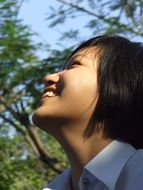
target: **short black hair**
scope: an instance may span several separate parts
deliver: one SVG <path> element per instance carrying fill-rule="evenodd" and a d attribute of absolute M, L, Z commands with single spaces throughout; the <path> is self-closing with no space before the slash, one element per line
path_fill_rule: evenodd
<path fill-rule="evenodd" d="M 98 84 L 98 99 L 97 103 L 93 117 L 94 123 L 98 124 L 102 124 L 104 127 L 104 131 L 110 138 L 123 140 L 131 144 L 136 148 L 143 148 L 143 46 L 141 43 L 133 42 L 123 37 L 119 36 L 111 36 L 106 35 L 102 36 L 98 36 L 87 41 L 81 44 L 78 48 L 74 50 L 71 56 L 75 54 L 78 51 L 84 48 L 95 47 L 99 48 L 100 52 L 99 57 L 99 63 L 97 76 Z M 91 135 L 94 129 L 92 128 L 90 128 Z"/>

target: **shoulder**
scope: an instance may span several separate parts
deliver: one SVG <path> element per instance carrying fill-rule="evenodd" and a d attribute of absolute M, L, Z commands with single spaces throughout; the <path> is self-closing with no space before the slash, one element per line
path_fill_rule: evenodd
<path fill-rule="evenodd" d="M 142 190 L 143 184 L 143 149 L 139 149 L 141 150 L 137 150 L 136 152 L 128 161 L 121 172 L 117 182 L 116 187 L 115 189 L 118 190 L 122 189 L 123 190 Z"/>
<path fill-rule="evenodd" d="M 131 157 L 125 166 L 125 170 L 126 168 L 127 170 L 136 172 L 143 171 L 143 149 L 138 149 L 140 150 L 137 150 L 135 154 Z"/>
<path fill-rule="evenodd" d="M 70 186 L 70 182 L 71 170 L 69 167 L 68 169 L 64 170 L 64 172 L 57 176 L 52 182 L 48 184 L 46 188 L 42 189 L 45 190 L 68 190 Z"/>

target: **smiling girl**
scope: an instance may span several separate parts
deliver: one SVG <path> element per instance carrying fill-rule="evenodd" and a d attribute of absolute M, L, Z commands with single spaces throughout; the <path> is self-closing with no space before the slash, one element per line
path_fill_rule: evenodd
<path fill-rule="evenodd" d="M 43 190 L 142 190 L 143 184 L 143 151 L 138 149 L 143 147 L 143 57 L 143 46 L 138 43 L 132 42 L 122 37 L 116 36 L 98 36 L 87 41 L 80 45 L 72 54 L 69 58 L 63 71 L 49 75 L 44 78 L 45 89 L 38 108 L 33 115 L 33 121 L 38 127 L 54 136 L 63 147 L 69 159 L 71 167 L 67 169 Z"/>

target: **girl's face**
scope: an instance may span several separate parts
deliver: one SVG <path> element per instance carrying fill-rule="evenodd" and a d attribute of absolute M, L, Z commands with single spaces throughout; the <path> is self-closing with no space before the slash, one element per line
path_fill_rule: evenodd
<path fill-rule="evenodd" d="M 39 127 L 46 131 L 55 127 L 55 128 L 68 123 L 74 124 L 79 123 L 85 123 L 89 121 L 91 117 L 96 105 L 97 91 L 97 62 L 98 60 L 96 54 L 96 47 L 91 47 L 89 48 L 83 49 L 74 54 L 70 59 L 66 65 L 64 71 L 60 72 L 46 76 L 44 79 L 45 89 L 42 97 L 40 103 L 39 108 L 35 112 L 33 116 L 33 122 Z"/>

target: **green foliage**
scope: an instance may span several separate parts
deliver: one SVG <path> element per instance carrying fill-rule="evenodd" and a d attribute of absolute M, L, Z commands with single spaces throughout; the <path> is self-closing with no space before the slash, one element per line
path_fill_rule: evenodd
<path fill-rule="evenodd" d="M 40 166 L 39 164 L 36 160 L 36 159 L 27 155 L 28 148 L 24 143 L 24 139 L 20 137 L 15 138 L 7 140 L 7 137 L 1 137 L 0 140 L 0 189 L 3 190 L 7 189 L 12 190 L 19 190 L 26 189 L 28 190 L 29 188 L 34 190 L 39 189 L 42 187 L 42 182 L 44 185 L 44 180 L 42 179 L 42 175 L 44 174 L 44 167 Z M 43 169 L 43 171 L 41 171 L 40 167 Z"/>
<path fill-rule="evenodd" d="M 36 55 L 36 52 L 41 46 L 32 42 L 31 38 L 33 34 L 29 30 L 28 26 L 23 25 L 22 21 L 18 19 L 19 4 L 17 0 L 5 0 L 0 2 L 0 13 L 1 17 L 0 22 L 0 78 L 1 76 L 0 85 L 0 156 L 0 190 L 10 189 L 11 190 L 25 190 L 31 189 L 35 190 L 42 189 L 43 185 L 52 179 L 57 173 L 44 163 L 41 162 L 42 158 L 38 151 L 39 145 L 46 155 L 46 147 L 48 152 L 58 158 L 64 168 L 67 164 L 66 158 L 59 151 L 63 152 L 54 139 L 50 139 L 49 137 L 44 137 L 44 141 L 42 142 L 44 134 L 39 132 L 31 123 L 30 116 L 37 104 L 43 90 L 42 80 L 45 75 L 54 71 L 55 69 L 60 70 L 63 65 L 65 58 L 70 51 L 70 49 L 65 49 L 61 55 L 61 51 L 52 50 L 48 50 L 52 52 L 49 57 L 41 61 Z M 39 142 L 35 145 L 35 139 Z M 32 130 L 29 129 L 32 125 Z M 31 134 L 37 136 L 31 136 Z"/>
<path fill-rule="evenodd" d="M 9 1 L 10 0 L 5 0 L 4 2 L 0 3 L 0 13 L 2 20 L 1 18 L 0 25 L 0 76 L 2 76 L 0 83 L 1 88 L 2 86 L 4 87 L 0 89 L 0 94 L 2 95 L 10 92 L 11 96 L 12 96 L 16 93 L 12 91 L 18 84 L 22 85 L 21 84 L 18 77 L 17 78 L 17 73 L 21 72 L 21 76 L 23 73 L 23 68 L 25 68 L 31 64 L 38 61 L 37 57 L 34 54 L 35 48 L 34 44 L 31 43 L 31 35 L 29 31 L 27 26 L 22 25 L 20 21 L 17 18 L 18 11 L 17 6 L 17 1 L 13 0 Z M 16 77 L 17 79 L 17 84 L 16 81 Z M 4 86 L 2 85 L 5 84 Z"/>
<path fill-rule="evenodd" d="M 53 171 L 47 166 L 41 162 L 38 162 L 35 156 L 33 155 L 29 146 L 25 140 L 23 136 L 15 136 L 11 138 L 7 139 L 7 137 L 5 136 L 1 136 L 0 141 L 0 189 L 3 190 L 7 189 L 10 190 L 27 190 L 31 189 L 35 190 L 42 189 L 43 185 L 52 180 L 57 174 Z M 50 149 L 51 153 L 57 157 L 61 161 L 63 166 L 66 167 L 67 165 L 65 154 L 63 154 L 63 150 L 59 146 L 52 137 L 42 132 L 41 131 L 42 138 L 44 141 L 48 141 L 47 148 Z"/>

